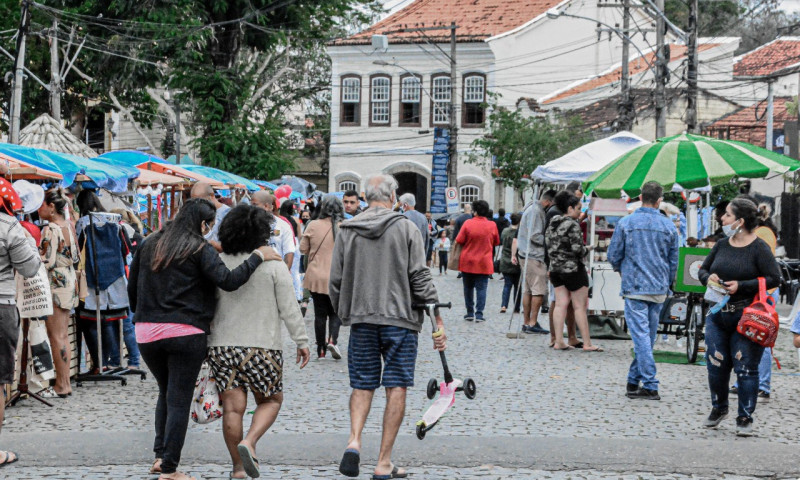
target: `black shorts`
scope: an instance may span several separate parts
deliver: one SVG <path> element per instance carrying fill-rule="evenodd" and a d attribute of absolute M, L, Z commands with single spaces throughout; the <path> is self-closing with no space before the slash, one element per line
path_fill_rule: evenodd
<path fill-rule="evenodd" d="M 14 380 L 16 359 L 15 355 L 19 336 L 20 323 L 20 319 L 16 305 L 0 305 L 0 385 L 12 384 Z"/>
<path fill-rule="evenodd" d="M 573 292 L 579 290 L 580 288 L 589 286 L 589 281 L 588 276 L 584 268 L 581 267 L 577 272 L 566 273 L 556 272 L 550 272 L 550 280 L 553 286 L 557 288 L 562 286 L 567 288 L 568 291 Z"/>

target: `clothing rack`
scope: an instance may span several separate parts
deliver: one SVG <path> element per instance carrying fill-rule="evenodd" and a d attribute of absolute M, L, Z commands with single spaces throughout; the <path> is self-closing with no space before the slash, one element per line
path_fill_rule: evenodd
<path fill-rule="evenodd" d="M 95 237 L 96 233 L 95 228 L 95 212 L 89 212 L 89 226 L 90 230 L 89 240 L 91 243 L 93 270 L 95 281 L 94 291 L 95 297 L 96 326 L 97 330 L 97 354 L 98 365 L 92 366 L 99 373 L 95 373 L 91 370 L 85 373 L 77 375 L 76 386 L 80 387 L 84 381 L 102 382 L 107 381 L 119 381 L 123 387 L 127 384 L 127 380 L 124 376 L 120 375 L 118 369 L 110 370 L 107 372 L 103 372 L 103 360 L 104 358 L 102 344 L 103 321 L 101 317 L 100 308 L 100 300 L 99 275 L 97 259 L 97 251 L 95 243 Z M 115 214 L 109 214 L 103 213 L 103 217 Z M 78 353 L 81 351 L 79 342 Z M 120 215 L 115 216 L 121 219 Z M 120 344 L 120 354 L 122 348 Z"/>

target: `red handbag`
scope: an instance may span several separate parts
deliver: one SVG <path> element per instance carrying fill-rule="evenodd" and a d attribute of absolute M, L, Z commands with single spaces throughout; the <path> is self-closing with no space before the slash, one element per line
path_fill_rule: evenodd
<path fill-rule="evenodd" d="M 766 287 L 766 281 L 764 277 L 759 277 L 759 291 L 752 304 L 745 308 L 741 318 L 737 326 L 737 332 L 758 344 L 765 347 L 773 347 L 776 341 L 779 329 L 779 317 L 775 309 L 775 300 L 767 294 Z"/>

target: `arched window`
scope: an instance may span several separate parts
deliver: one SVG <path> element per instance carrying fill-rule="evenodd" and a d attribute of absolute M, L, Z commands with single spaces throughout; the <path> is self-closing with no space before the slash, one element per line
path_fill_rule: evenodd
<path fill-rule="evenodd" d="M 466 204 L 470 204 L 480 198 L 480 187 L 473 185 L 462 185 L 459 190 L 459 198 L 462 210 Z"/>
<path fill-rule="evenodd" d="M 421 77 L 409 74 L 404 74 L 401 78 L 400 113 L 399 126 L 419 127 L 421 124 Z"/>
<path fill-rule="evenodd" d="M 370 125 L 388 126 L 390 122 L 391 88 L 391 78 L 385 75 L 373 75 L 371 78 L 370 95 Z"/>
<path fill-rule="evenodd" d="M 462 127 L 483 127 L 485 120 L 485 103 L 486 99 L 485 74 L 472 74 L 464 75 L 463 96 L 463 104 L 462 109 L 463 113 L 462 122 Z"/>
<path fill-rule="evenodd" d="M 361 98 L 360 99 L 361 87 L 361 80 L 360 76 L 350 75 L 341 77 L 341 114 L 340 125 L 345 126 L 356 126 L 360 125 Z"/>
<path fill-rule="evenodd" d="M 351 181 L 343 181 L 339 183 L 338 191 L 346 192 L 346 191 L 350 190 L 354 191 L 358 191 L 358 186 L 355 182 Z"/>
<path fill-rule="evenodd" d="M 450 120 L 451 96 L 451 87 L 450 76 L 446 73 L 432 76 L 431 85 L 432 83 L 431 94 L 432 98 L 431 103 L 431 125 L 438 125 L 447 126 Z"/>

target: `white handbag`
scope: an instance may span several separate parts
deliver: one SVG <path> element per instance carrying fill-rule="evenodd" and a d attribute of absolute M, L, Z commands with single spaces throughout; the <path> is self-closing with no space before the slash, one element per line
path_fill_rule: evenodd
<path fill-rule="evenodd" d="M 191 418 L 195 423 L 202 424 L 210 423 L 222 417 L 223 410 L 216 381 L 211 374 L 208 364 L 205 362 L 201 368 L 200 375 L 195 388 L 190 412 Z"/>

